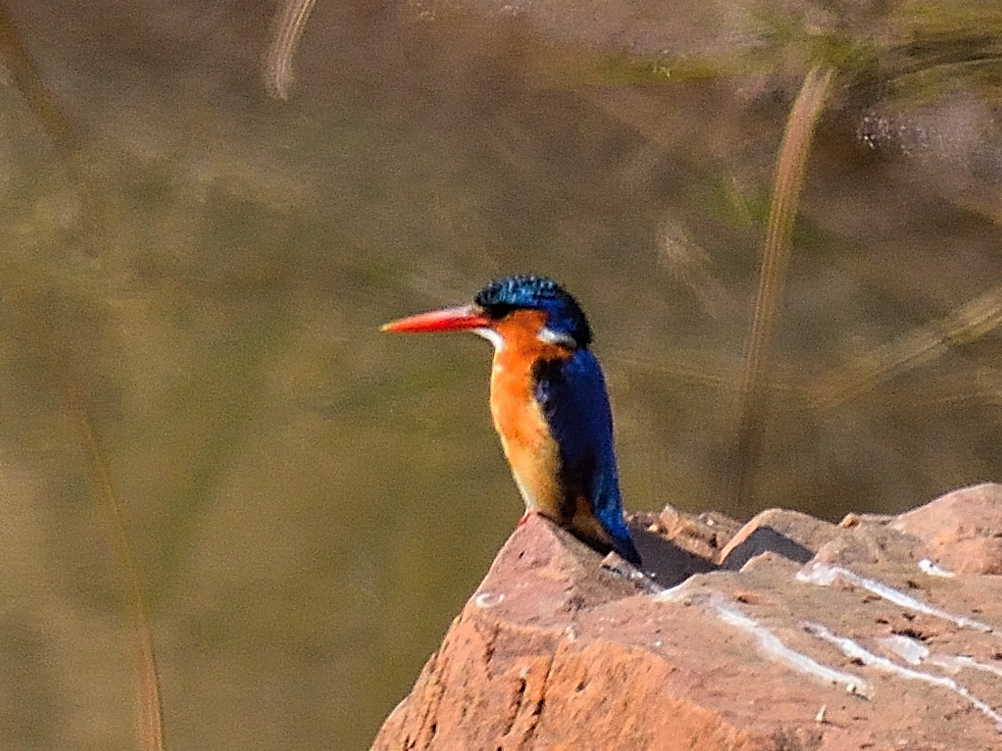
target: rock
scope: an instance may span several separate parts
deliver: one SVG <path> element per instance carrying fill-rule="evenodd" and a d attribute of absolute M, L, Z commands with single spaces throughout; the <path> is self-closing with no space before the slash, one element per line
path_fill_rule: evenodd
<path fill-rule="evenodd" d="M 653 528 L 664 537 L 671 540 L 675 546 L 707 562 L 717 561 L 721 551 L 740 528 L 741 524 L 717 512 L 709 512 L 697 515 L 682 513 L 668 505 L 660 514 Z"/>
<path fill-rule="evenodd" d="M 638 582 L 626 564 L 611 554 L 606 560 L 542 518 L 532 517 L 516 530 L 422 672 L 411 692 L 388 717 L 373 744 L 373 750 L 663 750 L 824 751 L 909 749 L 963 751 L 1002 747 L 1002 580 L 988 575 L 998 558 L 965 559 L 972 549 L 985 552 L 1002 534 L 1002 486 L 982 486 L 956 492 L 898 517 L 853 517 L 836 526 L 792 511 L 765 511 L 740 529 L 724 516 L 690 516 L 674 510 L 638 518 L 635 539 L 652 577 Z"/>
<path fill-rule="evenodd" d="M 736 570 L 740 568 L 752 558 L 766 551 L 774 552 L 793 561 L 805 563 L 811 559 L 815 551 L 836 534 L 837 526 L 799 512 L 781 509 L 769 509 L 757 515 L 740 529 L 722 550 L 719 557 L 721 568 Z"/>
<path fill-rule="evenodd" d="M 986 574 L 1002 574 L 1002 484 L 983 484 L 953 492 L 897 518 L 891 525 L 895 529 L 913 534 L 923 539 L 925 555 L 938 564 L 957 573 Z"/>

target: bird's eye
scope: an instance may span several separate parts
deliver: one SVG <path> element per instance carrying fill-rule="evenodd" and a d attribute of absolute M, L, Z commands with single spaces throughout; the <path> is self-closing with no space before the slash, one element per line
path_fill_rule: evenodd
<path fill-rule="evenodd" d="M 485 311 L 492 320 L 499 320 L 504 318 L 515 309 L 513 305 L 502 303 L 498 303 L 485 306 Z"/>

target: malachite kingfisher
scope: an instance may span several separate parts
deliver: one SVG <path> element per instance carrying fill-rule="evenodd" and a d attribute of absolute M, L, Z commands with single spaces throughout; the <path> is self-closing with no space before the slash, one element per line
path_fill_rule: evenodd
<path fill-rule="evenodd" d="M 383 332 L 427 332 L 469 330 L 492 342 L 494 349 L 490 396 L 491 416 L 527 510 L 523 520 L 533 512 L 553 521 L 604 554 L 612 550 L 637 567 L 642 561 L 624 522 L 614 449 L 611 412 L 600 364 L 589 349 L 593 337 L 586 317 L 575 299 L 553 281 L 539 276 L 512 276 L 491 282 L 477 293 L 473 304 L 414 315 L 383 325 Z"/>

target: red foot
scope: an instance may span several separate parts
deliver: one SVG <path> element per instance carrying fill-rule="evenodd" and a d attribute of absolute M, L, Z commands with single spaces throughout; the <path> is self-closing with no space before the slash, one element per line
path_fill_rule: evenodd
<path fill-rule="evenodd" d="M 532 514 L 538 512 L 531 511 L 527 511 L 521 518 L 515 528 L 521 527 L 528 519 Z"/>

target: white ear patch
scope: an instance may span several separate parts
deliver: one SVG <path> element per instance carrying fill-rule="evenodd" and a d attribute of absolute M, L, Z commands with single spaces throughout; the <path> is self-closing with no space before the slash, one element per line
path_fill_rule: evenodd
<path fill-rule="evenodd" d="M 541 342 L 567 347 L 572 349 L 577 346 L 575 340 L 570 335 L 552 330 L 543 325 L 537 333 L 537 337 Z"/>
<path fill-rule="evenodd" d="M 496 351 L 501 351 L 504 345 L 504 339 L 498 332 L 491 328 L 487 327 L 473 329 L 472 331 L 490 342 Z"/>

